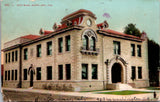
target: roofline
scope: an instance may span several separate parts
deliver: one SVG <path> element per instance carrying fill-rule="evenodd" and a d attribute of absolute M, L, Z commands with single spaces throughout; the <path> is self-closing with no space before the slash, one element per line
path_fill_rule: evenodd
<path fill-rule="evenodd" d="M 70 16 L 64 19 L 62 19 L 61 23 L 67 22 L 69 20 L 73 18 L 73 19 L 81 16 L 90 16 L 95 19 L 98 19 L 96 17 L 90 14 L 84 12 L 80 14 L 76 14 L 72 16 Z"/>
<path fill-rule="evenodd" d="M 125 39 L 125 40 L 129 40 L 138 42 L 142 42 L 142 39 L 135 38 L 127 36 L 119 35 L 118 35 L 111 33 L 106 32 L 102 30 L 97 30 L 97 33 L 100 34 L 107 36 L 118 38 Z"/>
<path fill-rule="evenodd" d="M 30 40 L 30 41 L 15 45 L 13 45 L 13 46 L 0 50 L 4 52 L 5 51 L 6 51 L 17 48 L 21 46 L 24 47 L 22 46 L 26 46 L 37 42 L 40 41 L 51 38 L 52 37 L 59 34 L 72 30 L 77 29 L 75 30 L 80 30 L 84 27 L 82 26 L 74 25 L 60 30 L 58 30 L 52 33 L 46 35 L 33 40 Z"/>
<path fill-rule="evenodd" d="M 6 51 L 18 48 L 22 45 L 21 44 L 18 44 L 14 45 L 10 47 L 0 50 L 4 52 Z"/>
<path fill-rule="evenodd" d="M 78 10 L 73 12 L 69 14 L 62 18 L 62 22 L 63 21 L 71 17 L 71 18 L 75 16 L 73 15 L 82 14 L 87 14 L 94 17 L 95 18 L 96 18 L 94 13 L 89 10 L 84 9 L 80 9 Z"/>

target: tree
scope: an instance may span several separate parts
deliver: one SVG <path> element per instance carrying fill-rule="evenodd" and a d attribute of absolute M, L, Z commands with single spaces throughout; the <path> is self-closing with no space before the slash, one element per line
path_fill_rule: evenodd
<path fill-rule="evenodd" d="M 160 61 L 159 55 L 159 51 L 160 47 L 159 44 L 158 44 L 153 40 L 148 39 L 148 58 L 149 72 L 149 79 L 151 86 L 158 86 L 159 82 L 158 81 L 158 72 L 157 67 L 159 67 L 159 59 Z"/>
<path fill-rule="evenodd" d="M 137 25 L 135 24 L 129 23 L 131 24 L 128 24 L 125 28 L 124 33 L 127 34 L 136 36 L 140 37 L 141 35 L 141 34 L 139 29 L 135 27 Z"/>
<path fill-rule="evenodd" d="M 158 77 L 158 72 L 157 67 L 158 67 L 160 66 L 159 63 L 160 58 L 159 53 L 160 49 L 160 45 L 153 40 L 150 40 L 148 37 L 148 59 L 149 75 L 149 81 L 151 86 L 158 86 L 159 82 L 157 81 L 159 80 Z M 141 33 L 139 29 L 135 27 L 137 25 L 135 24 L 129 23 L 131 24 L 128 24 L 125 28 L 124 33 L 127 34 L 136 36 L 140 37 L 141 35 Z"/>

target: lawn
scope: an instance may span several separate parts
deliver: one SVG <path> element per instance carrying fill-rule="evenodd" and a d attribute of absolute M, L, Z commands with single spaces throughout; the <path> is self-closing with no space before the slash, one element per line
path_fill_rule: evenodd
<path fill-rule="evenodd" d="M 148 87 L 145 89 L 152 90 L 160 90 L 160 87 Z"/>
<path fill-rule="evenodd" d="M 96 92 L 99 94 L 108 94 L 121 95 L 126 95 L 139 94 L 150 93 L 154 93 L 152 92 L 138 91 L 126 90 L 124 91 L 120 91 L 106 92 Z"/>
<path fill-rule="evenodd" d="M 108 90 L 93 90 L 91 91 L 79 91 L 82 92 L 91 92 L 102 91 L 110 91 Z"/>

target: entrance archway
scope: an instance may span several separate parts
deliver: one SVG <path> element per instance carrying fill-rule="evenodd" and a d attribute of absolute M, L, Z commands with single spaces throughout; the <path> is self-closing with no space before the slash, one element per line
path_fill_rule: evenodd
<path fill-rule="evenodd" d="M 123 78 L 123 72 L 122 67 L 119 63 L 115 63 L 114 65 L 113 63 L 111 74 L 112 72 L 112 83 L 116 83 L 124 81 L 122 80 Z"/>

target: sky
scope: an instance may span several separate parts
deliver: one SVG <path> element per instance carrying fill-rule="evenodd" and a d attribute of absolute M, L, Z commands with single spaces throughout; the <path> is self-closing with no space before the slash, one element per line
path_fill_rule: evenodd
<path fill-rule="evenodd" d="M 136 26 L 141 32 L 144 31 L 146 32 L 149 38 L 159 43 L 160 35 L 160 0 L 0 0 L 1 2 L 1 23 L 0 21 L 1 27 L 1 47 L 3 50 L 3 46 L 5 42 L 15 39 L 15 38 L 29 34 L 34 34 L 39 35 L 39 31 L 41 27 L 42 28 L 46 30 L 53 30 L 52 28 L 54 23 L 56 22 L 60 24 L 62 18 L 67 15 L 77 10 L 81 9 L 85 9 L 89 10 L 95 14 L 97 18 L 96 22 L 97 24 L 102 22 L 105 20 L 107 21 L 109 25 L 109 29 L 112 29 L 121 32 L 123 32 L 126 25 L 130 23 L 136 24 Z"/>

